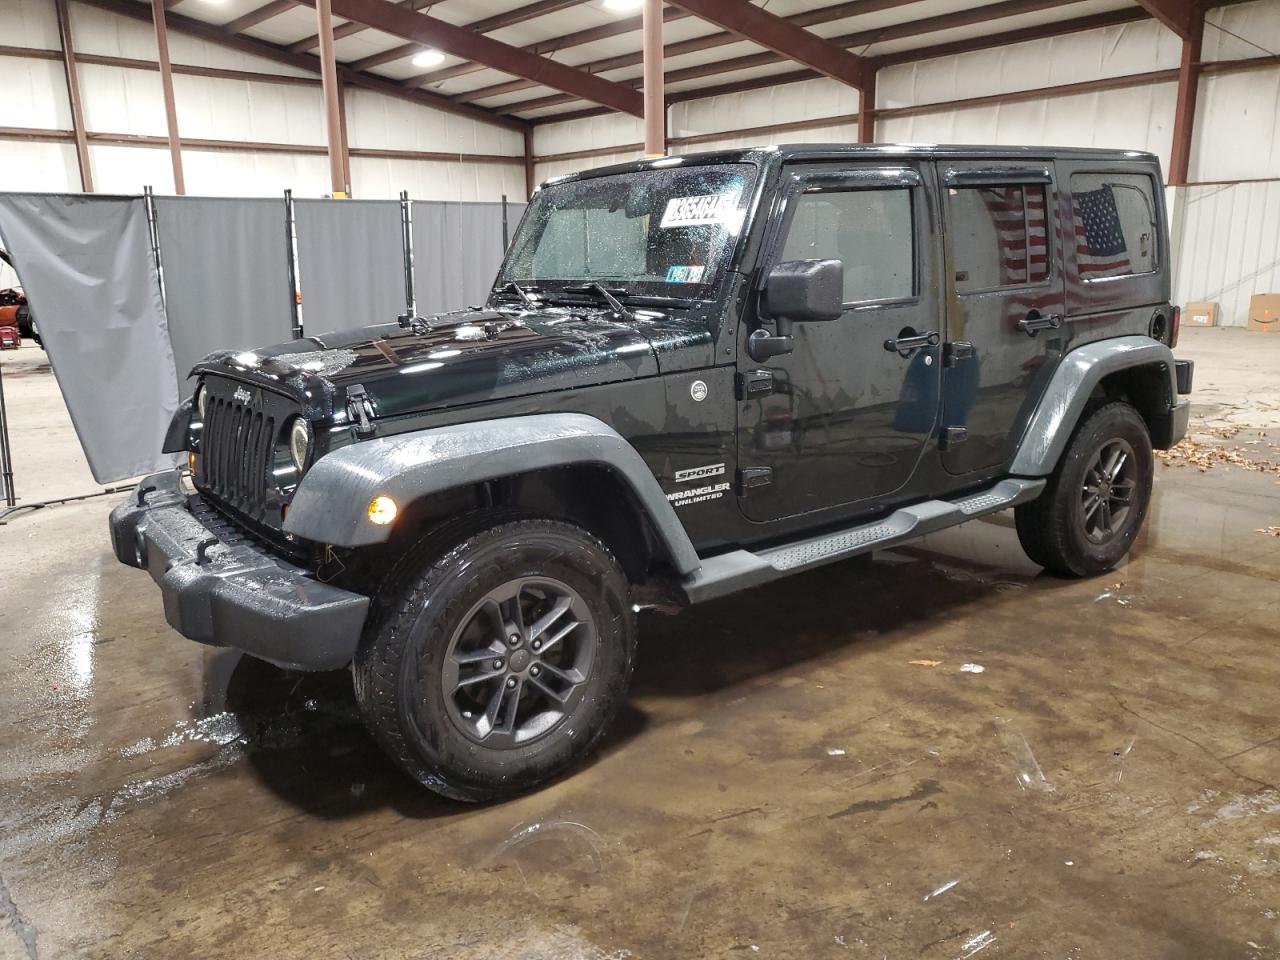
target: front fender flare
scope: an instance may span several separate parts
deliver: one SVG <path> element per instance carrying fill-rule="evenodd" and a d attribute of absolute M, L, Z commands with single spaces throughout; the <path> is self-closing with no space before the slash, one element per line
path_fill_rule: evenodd
<path fill-rule="evenodd" d="M 1165 367 L 1169 380 L 1168 398 L 1171 404 L 1177 395 L 1175 364 L 1171 349 L 1165 344 L 1146 336 L 1135 335 L 1096 341 L 1072 350 L 1063 357 L 1030 419 L 1010 468 L 1010 473 L 1019 476 L 1045 476 L 1053 471 L 1095 387 L 1105 376 L 1124 369 L 1159 364 Z"/>
<path fill-rule="evenodd" d="M 604 422 L 582 413 L 551 413 L 456 424 L 360 442 L 339 449 L 320 458 L 300 481 L 283 526 L 285 532 L 313 541 L 344 547 L 366 546 L 387 541 L 391 529 L 369 523 L 366 512 L 371 498 L 385 494 L 402 506 L 429 495 L 464 486 L 546 468 L 586 464 L 602 465 L 617 474 L 634 492 L 668 551 L 674 568 L 683 575 L 700 568 L 697 552 L 652 472 L 631 444 Z"/>

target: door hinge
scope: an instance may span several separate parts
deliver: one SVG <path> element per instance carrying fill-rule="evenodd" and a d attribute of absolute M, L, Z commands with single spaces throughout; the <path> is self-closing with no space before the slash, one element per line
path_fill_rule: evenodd
<path fill-rule="evenodd" d="M 737 400 L 747 400 L 754 399 L 771 394 L 774 388 L 774 380 L 772 371 L 764 368 L 737 373 L 735 379 Z"/>
<path fill-rule="evenodd" d="M 362 436 L 372 434 L 376 428 L 372 422 L 373 412 L 372 404 L 362 384 L 357 384 L 347 388 L 347 408 L 349 416 L 356 422 L 356 434 Z"/>
<path fill-rule="evenodd" d="M 940 447 L 944 450 L 948 450 L 953 449 L 967 441 L 968 437 L 967 428 L 958 426 L 943 427 L 940 439 Z"/>
<path fill-rule="evenodd" d="M 748 467 L 739 469 L 736 476 L 738 496 L 747 496 L 750 490 L 770 484 L 772 480 L 772 468 L 766 467 Z"/>
<path fill-rule="evenodd" d="M 971 359 L 975 353 L 973 343 L 966 341 L 953 341 L 945 344 L 943 354 L 943 366 L 948 368 L 957 366 L 961 362 Z"/>

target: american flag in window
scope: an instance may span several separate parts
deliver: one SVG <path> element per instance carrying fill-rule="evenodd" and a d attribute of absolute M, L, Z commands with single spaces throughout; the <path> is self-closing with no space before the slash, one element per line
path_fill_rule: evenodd
<path fill-rule="evenodd" d="M 1075 224 L 1077 263 L 1081 278 L 1090 279 L 1130 275 L 1133 271 L 1116 201 L 1112 187 L 1105 185 L 1097 189 L 1075 193 L 1073 197 L 1073 212 Z"/>

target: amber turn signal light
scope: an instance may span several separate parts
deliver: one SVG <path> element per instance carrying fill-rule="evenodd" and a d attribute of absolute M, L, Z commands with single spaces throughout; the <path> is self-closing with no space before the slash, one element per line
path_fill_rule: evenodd
<path fill-rule="evenodd" d="M 368 518 L 372 524 L 383 526 L 389 525 L 396 519 L 398 508 L 394 500 L 389 497 L 380 495 L 371 499 L 367 512 Z"/>

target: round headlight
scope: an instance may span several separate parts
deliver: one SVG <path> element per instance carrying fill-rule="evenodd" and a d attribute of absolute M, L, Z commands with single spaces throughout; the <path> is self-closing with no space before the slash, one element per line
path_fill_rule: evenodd
<path fill-rule="evenodd" d="M 205 418 L 206 412 L 206 392 L 202 383 L 197 389 L 194 400 L 194 404 L 198 417 L 202 422 Z"/>
<path fill-rule="evenodd" d="M 290 430 L 289 445 L 291 459 L 295 467 L 301 471 L 306 461 L 311 440 L 311 433 L 309 425 L 305 419 L 299 417 L 294 420 Z"/>

